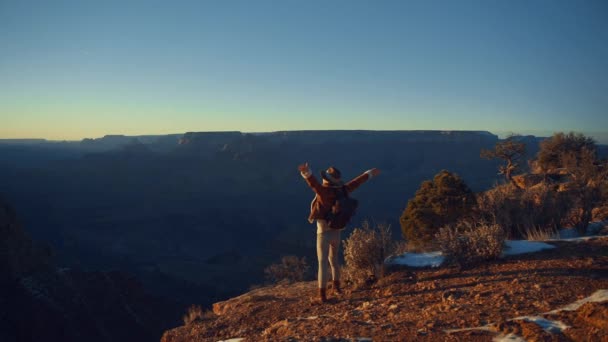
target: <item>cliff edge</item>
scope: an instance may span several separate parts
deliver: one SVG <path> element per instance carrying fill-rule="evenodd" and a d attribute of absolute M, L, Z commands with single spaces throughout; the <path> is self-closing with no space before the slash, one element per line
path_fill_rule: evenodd
<path fill-rule="evenodd" d="M 410 340 L 431 341 L 491 341 L 497 337 L 518 337 L 531 340 L 566 341 L 608 340 L 608 237 L 587 240 L 554 242 L 557 247 L 536 253 L 509 257 L 471 269 L 464 270 L 455 268 L 398 269 L 368 288 L 362 289 L 347 288 L 342 296 L 337 297 L 330 291 L 330 304 L 319 305 L 310 299 L 316 297 L 316 282 L 308 282 L 259 288 L 235 298 L 214 304 L 213 310 L 188 325 L 169 330 L 162 337 L 161 342 L 216 341 L 231 339 L 246 341 L 396 341 Z"/>

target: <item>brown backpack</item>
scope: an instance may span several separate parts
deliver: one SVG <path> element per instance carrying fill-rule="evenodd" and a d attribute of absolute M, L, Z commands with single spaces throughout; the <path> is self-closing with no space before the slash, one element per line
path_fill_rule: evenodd
<path fill-rule="evenodd" d="M 347 191 L 345 185 L 341 187 L 334 187 L 336 194 L 336 198 L 334 203 L 329 213 L 327 218 L 329 227 L 333 229 L 341 229 L 345 227 L 349 222 L 356 212 L 358 205 L 358 201 L 355 199 L 350 197 Z"/>

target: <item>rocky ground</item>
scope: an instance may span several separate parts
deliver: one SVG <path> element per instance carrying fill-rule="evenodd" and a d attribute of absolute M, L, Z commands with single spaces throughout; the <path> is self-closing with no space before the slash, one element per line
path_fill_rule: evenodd
<path fill-rule="evenodd" d="M 194 323 L 167 331 L 162 337 L 161 342 L 204 341 L 216 341 L 242 337 L 246 341 L 341 341 L 367 338 L 376 341 L 491 341 L 499 337 L 544 341 L 608 341 L 608 301 L 590 302 L 570 311 L 554 311 L 590 296 L 600 290 L 608 290 L 608 238 L 603 237 L 585 241 L 552 243 L 559 247 L 536 253 L 510 257 L 466 270 L 453 267 L 434 269 L 398 269 L 371 286 L 363 289 L 346 288 L 343 296 L 336 296 L 330 291 L 330 304 L 319 305 L 310 299 L 316 297 L 316 282 L 309 282 L 260 288 L 235 298 L 214 304 L 213 311 Z M 550 321 L 562 328 L 541 326 L 530 319 L 514 319 L 523 316 L 533 316 Z"/>

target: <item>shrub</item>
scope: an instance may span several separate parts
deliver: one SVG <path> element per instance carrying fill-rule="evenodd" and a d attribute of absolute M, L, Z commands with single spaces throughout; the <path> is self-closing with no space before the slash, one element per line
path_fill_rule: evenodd
<path fill-rule="evenodd" d="M 569 192 L 575 200 L 575 207 L 577 210 L 572 213 L 574 218 L 573 222 L 579 233 L 584 234 L 589 223 L 593 217 L 593 209 L 601 205 L 605 200 L 605 190 L 608 177 L 608 168 L 598 160 L 594 151 L 588 150 L 584 150 L 579 154 L 572 152 L 563 159 L 564 165 L 571 178 Z"/>
<path fill-rule="evenodd" d="M 291 255 L 282 257 L 281 262 L 277 264 L 273 264 L 265 268 L 264 272 L 266 276 L 266 279 L 273 283 L 277 283 L 282 281 L 286 281 L 290 283 L 302 281 L 308 278 L 310 268 L 308 265 L 305 257 L 299 258 L 296 256 Z"/>
<path fill-rule="evenodd" d="M 404 248 L 404 244 L 392 240 L 391 230 L 390 225 L 380 224 L 372 228 L 368 222 L 364 222 L 360 228 L 355 228 L 349 237 L 343 242 L 344 250 L 345 265 L 342 271 L 344 280 L 353 284 L 359 285 L 379 279 L 384 276 L 384 263 L 385 259 L 396 252 L 401 252 Z"/>
<path fill-rule="evenodd" d="M 474 195 L 462 179 L 455 174 L 442 170 L 433 179 L 422 183 L 414 198 L 409 201 L 400 219 L 401 228 L 403 235 L 410 245 L 422 247 L 429 247 L 432 242 L 434 236 L 438 231 L 440 227 L 451 224 L 470 213 L 475 201 Z"/>
<path fill-rule="evenodd" d="M 202 320 L 204 317 L 203 311 L 200 305 L 191 305 L 188 309 L 186 313 L 183 317 L 183 321 L 185 325 L 189 325 L 193 323 L 194 322 Z"/>
<path fill-rule="evenodd" d="M 597 147 L 594 140 L 579 133 L 572 132 L 568 133 L 558 132 L 551 137 L 541 141 L 540 148 L 535 162 L 542 172 L 545 173 L 557 169 L 568 167 L 572 162 L 573 156 L 577 163 L 581 161 L 580 159 L 586 155 L 585 151 L 592 153 L 595 157 Z"/>
<path fill-rule="evenodd" d="M 570 223 L 574 225 L 581 234 L 585 233 L 588 223 L 593 217 L 593 209 L 602 203 L 602 189 L 605 185 L 608 174 L 608 168 L 597 158 L 597 147 L 594 140 L 579 133 L 572 133 L 565 134 L 560 132 L 541 142 L 539 151 L 535 162 L 542 173 L 556 172 L 567 175 L 570 181 L 566 189 L 571 197 L 575 200 L 569 213 Z"/>
<path fill-rule="evenodd" d="M 520 189 L 510 184 L 506 184 L 494 188 L 483 193 L 477 195 L 477 214 L 484 220 L 498 225 L 503 228 L 508 238 L 516 239 L 525 238 L 532 232 L 545 231 L 556 231 L 560 226 L 567 213 L 572 201 L 568 193 L 556 191 L 546 184 L 541 184 L 525 189 Z"/>
<path fill-rule="evenodd" d="M 482 223 L 476 224 L 469 221 L 460 221 L 455 225 L 441 228 L 436 236 L 447 263 L 455 263 L 464 266 L 469 266 L 483 261 L 495 259 L 500 256 L 504 245 L 505 237 L 504 231 L 499 225 L 495 224 Z"/>

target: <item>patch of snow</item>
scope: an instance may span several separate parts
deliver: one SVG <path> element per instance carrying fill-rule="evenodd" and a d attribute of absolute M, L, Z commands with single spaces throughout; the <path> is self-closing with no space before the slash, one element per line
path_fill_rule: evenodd
<path fill-rule="evenodd" d="M 589 223 L 589 224 L 586 229 L 586 235 L 595 235 L 599 233 L 604 227 L 608 225 L 608 220 L 604 220 L 606 221 L 598 221 Z"/>
<path fill-rule="evenodd" d="M 562 308 L 548 312 L 548 314 L 552 314 L 557 313 L 561 311 L 574 311 L 581 307 L 584 304 L 590 302 L 599 302 L 608 301 L 608 290 L 604 289 L 595 292 L 590 296 L 570 304 Z"/>
<path fill-rule="evenodd" d="M 523 320 L 528 322 L 532 322 L 538 325 L 547 332 L 552 333 L 560 333 L 570 327 L 559 321 L 554 321 L 538 316 L 521 316 L 523 317 L 518 317 L 511 320 Z"/>
<path fill-rule="evenodd" d="M 510 334 L 504 335 L 500 334 L 502 335 L 496 336 L 493 340 L 493 342 L 527 342 L 526 340 L 519 336 L 511 333 Z"/>
<path fill-rule="evenodd" d="M 441 252 L 431 252 L 429 253 L 407 253 L 397 256 L 390 258 L 386 261 L 387 264 L 398 265 L 403 265 L 413 267 L 438 267 L 442 264 L 445 259 Z"/>
<path fill-rule="evenodd" d="M 576 238 L 580 237 L 577 230 L 573 228 L 566 228 L 558 230 L 558 235 L 557 239 L 563 239 Z"/>
<path fill-rule="evenodd" d="M 389 257 L 385 260 L 385 264 L 394 265 L 400 265 L 414 267 L 439 267 L 443 263 L 445 258 L 440 251 L 435 252 L 421 253 L 405 253 L 401 255 Z M 523 240 L 506 240 L 504 249 L 501 255 L 503 257 L 538 252 L 543 250 L 556 248 L 557 247 L 546 242 Z M 590 236 L 563 238 L 545 240 L 548 241 L 585 241 L 603 237 L 602 236 Z M 564 233 L 564 236 L 577 236 L 573 233 Z M 562 233 L 560 230 L 560 237 Z"/>
<path fill-rule="evenodd" d="M 549 320 L 540 316 L 523 316 L 511 319 L 511 321 L 518 320 L 524 320 L 535 323 L 549 333 L 559 333 L 569 328 L 569 327 L 562 322 Z M 599 302 L 608 301 L 608 290 L 604 289 L 595 292 L 590 296 L 570 304 L 560 309 L 554 310 L 541 315 L 554 314 L 563 311 L 572 311 L 576 310 L 586 303 L 591 302 Z M 478 327 L 455 329 L 451 329 L 443 330 L 447 333 L 476 330 L 496 332 L 497 330 L 494 324 L 491 323 L 484 326 Z M 526 342 L 526 340 L 519 336 L 514 334 L 500 334 L 493 339 L 494 342 Z"/>
<path fill-rule="evenodd" d="M 244 338 L 230 338 L 232 339 L 217 341 L 220 342 L 240 342 L 244 341 Z"/>
<path fill-rule="evenodd" d="M 594 236 L 598 234 L 604 227 L 608 226 L 608 220 L 603 220 L 605 221 L 600 221 L 590 222 L 587 227 L 584 236 Z M 558 230 L 558 235 L 560 239 L 569 239 L 581 237 L 580 233 L 578 232 L 576 228 L 572 227 L 569 227 Z"/>
<path fill-rule="evenodd" d="M 553 245 L 543 242 L 523 240 L 506 240 L 505 243 L 505 250 L 503 250 L 502 256 L 506 256 L 523 254 L 537 252 L 542 250 L 556 248 Z"/>
<path fill-rule="evenodd" d="M 586 236 L 570 238 L 557 239 L 551 240 L 546 240 L 549 241 L 558 241 L 575 242 L 586 241 L 595 239 L 606 238 L 606 236 L 600 235 L 595 235 L 591 236 Z"/>
<path fill-rule="evenodd" d="M 447 333 L 448 333 L 468 331 L 477 330 L 483 331 L 496 332 L 497 330 L 495 326 L 491 324 L 487 325 L 486 325 L 478 327 L 462 328 L 456 329 L 447 329 L 443 331 Z"/>
<path fill-rule="evenodd" d="M 363 337 L 359 337 L 354 339 L 355 342 L 373 342 L 372 338 Z"/>

